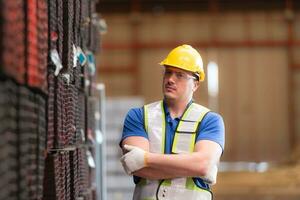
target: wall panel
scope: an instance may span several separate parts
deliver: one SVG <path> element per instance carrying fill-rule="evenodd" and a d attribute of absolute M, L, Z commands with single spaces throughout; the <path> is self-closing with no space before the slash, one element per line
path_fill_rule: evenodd
<path fill-rule="evenodd" d="M 287 74 L 286 57 L 282 49 L 277 49 L 273 50 L 267 49 L 262 50 L 258 49 L 244 49 L 230 50 L 226 49 L 219 51 L 220 75 L 220 95 L 219 99 L 220 107 L 220 112 L 224 115 L 227 131 L 227 147 L 225 157 L 234 160 L 253 160 L 255 161 L 285 159 L 285 155 L 289 152 L 288 140 L 289 142 L 288 131 L 288 114 L 287 106 L 288 102 L 287 93 Z"/>

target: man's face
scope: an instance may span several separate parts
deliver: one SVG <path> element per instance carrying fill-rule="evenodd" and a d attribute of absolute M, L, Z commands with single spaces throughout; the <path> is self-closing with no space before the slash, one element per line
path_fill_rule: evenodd
<path fill-rule="evenodd" d="M 190 100 L 194 91 L 197 89 L 198 85 L 197 81 L 195 81 L 196 78 L 194 77 L 192 73 L 187 71 L 172 67 L 166 66 L 165 68 L 163 80 L 163 90 L 164 98 L 171 100 Z"/>

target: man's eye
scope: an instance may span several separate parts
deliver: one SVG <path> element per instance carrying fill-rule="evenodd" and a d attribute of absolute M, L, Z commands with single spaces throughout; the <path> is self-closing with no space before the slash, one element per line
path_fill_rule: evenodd
<path fill-rule="evenodd" d="M 180 78 L 184 78 L 184 74 L 181 73 L 177 73 L 177 77 Z"/>

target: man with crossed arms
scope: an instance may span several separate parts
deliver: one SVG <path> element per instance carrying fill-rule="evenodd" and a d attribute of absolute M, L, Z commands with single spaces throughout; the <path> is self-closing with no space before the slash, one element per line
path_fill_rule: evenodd
<path fill-rule="evenodd" d="M 160 63 L 164 68 L 164 72 L 162 88 L 164 100 L 148 104 L 140 108 L 131 109 L 128 113 L 125 119 L 122 137 L 120 144 L 124 154 L 120 159 L 126 173 L 130 175 L 134 175 L 134 181 L 136 185 L 132 200 L 212 200 L 212 194 L 210 186 L 216 183 L 217 171 L 217 166 L 224 149 L 225 135 L 224 123 L 222 118 L 219 114 L 212 112 L 207 108 L 193 102 L 193 94 L 199 86 L 199 82 L 204 80 L 205 76 L 203 68 L 203 64 L 201 56 L 194 48 L 189 45 L 181 45 L 172 50 L 164 60 Z"/>

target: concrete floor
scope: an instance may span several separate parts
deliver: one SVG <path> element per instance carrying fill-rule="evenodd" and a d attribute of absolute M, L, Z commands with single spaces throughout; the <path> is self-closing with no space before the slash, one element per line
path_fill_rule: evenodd
<path fill-rule="evenodd" d="M 217 184 L 213 187 L 214 195 L 214 200 L 300 200 L 300 164 L 296 165 L 287 165 L 274 168 L 262 173 L 254 172 L 223 172 L 219 173 L 218 178 Z"/>

